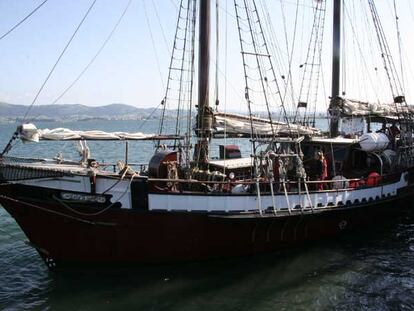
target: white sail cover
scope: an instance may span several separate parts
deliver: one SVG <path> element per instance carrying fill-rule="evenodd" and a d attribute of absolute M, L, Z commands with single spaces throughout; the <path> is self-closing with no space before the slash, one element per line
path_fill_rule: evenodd
<path fill-rule="evenodd" d="M 371 103 L 354 100 L 346 99 L 341 99 L 341 103 L 340 106 L 342 114 L 348 116 L 375 116 L 394 119 L 398 118 L 398 114 L 407 113 L 414 113 L 414 106 L 407 105 L 404 103 Z"/>
<path fill-rule="evenodd" d="M 320 130 L 315 128 L 294 124 L 289 124 L 282 122 L 271 121 L 263 118 L 254 117 L 252 118 L 253 126 L 253 131 L 255 135 L 262 136 L 268 136 L 272 135 L 272 124 L 276 136 L 303 135 L 320 135 Z M 214 125 L 215 131 L 228 134 L 232 134 L 251 135 L 251 121 L 249 117 L 243 115 L 223 113 L 214 113 Z"/>
<path fill-rule="evenodd" d="M 64 128 L 46 129 L 38 129 L 34 124 L 28 123 L 30 124 L 24 124 L 18 127 L 18 132 L 21 140 L 25 142 L 39 142 L 39 140 L 137 140 L 160 139 L 167 138 L 154 134 L 145 134 L 141 132 L 130 133 L 126 132 L 108 132 L 97 130 L 81 131 Z"/>

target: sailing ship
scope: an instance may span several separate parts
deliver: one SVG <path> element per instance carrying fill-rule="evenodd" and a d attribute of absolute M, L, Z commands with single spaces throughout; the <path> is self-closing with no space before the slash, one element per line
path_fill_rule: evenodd
<path fill-rule="evenodd" d="M 185 27 L 177 22 L 177 32 L 185 29 L 185 43 L 189 43 L 182 58 L 172 56 L 169 70 L 192 78 L 194 71 L 195 16 L 198 15 L 198 92 L 197 113 L 194 129 L 196 144 L 192 150 L 191 125 L 187 124 L 187 133 L 183 135 L 177 130 L 172 134 L 164 133 L 163 117 L 158 134 L 86 131 L 72 131 L 67 129 L 39 130 L 32 123 L 19 126 L 0 157 L 0 203 L 16 221 L 49 267 L 65 262 L 129 262 L 152 263 L 187 261 L 245 255 L 276 250 L 339 235 L 343 232 L 378 224 L 400 214 L 414 194 L 413 107 L 407 104 L 396 76 L 396 71 L 386 43 L 373 0 L 368 0 L 380 43 L 385 67 L 389 75 L 393 96 L 392 104 L 375 104 L 343 98 L 340 92 L 341 0 L 333 0 L 333 42 L 332 91 L 329 108 L 330 128 L 327 132 L 316 128 L 307 112 L 309 94 L 297 103 L 297 112 L 293 118 L 283 109 L 276 115 L 268 103 L 272 94 L 283 108 L 283 101 L 271 57 L 262 28 L 255 1 L 234 1 L 238 25 L 246 83 L 245 96 L 249 114 L 243 115 L 218 112 L 209 106 L 211 0 L 181 0 L 179 19 L 185 20 Z M 113 171 L 90 156 L 88 140 L 154 140 L 155 152 L 146 166 L 136 169 L 126 161 Z M 51 160 L 7 156 L 14 143 L 18 139 L 26 141 L 50 140 L 79 141 L 82 155 L 81 161 L 69 161 L 59 158 Z M 252 147 L 250 157 L 243 157 L 237 145 L 221 145 L 219 159 L 210 157 L 210 140 L 221 136 L 248 137 Z M 264 91 L 265 115 L 254 115 L 248 59 L 255 61 L 259 72 L 258 81 Z M 319 50 L 326 0 L 314 2 L 315 21 L 309 50 Z M 193 80 L 180 79 L 182 89 L 186 89 L 186 98 L 180 91 L 181 100 L 192 101 Z M 364 128 L 345 132 L 346 124 L 359 119 Z M 244 26 L 251 30 L 251 50 L 246 49 Z M 307 63 L 314 64 L 322 55 L 309 54 Z M 375 124 L 382 126 L 376 133 L 373 129 Z M 173 63 L 181 58 L 181 68 Z M 164 115 L 167 95 L 162 102 Z M 191 109 L 186 119 L 192 122 Z M 166 147 L 163 143 L 174 142 Z M 273 90 L 266 92 L 272 84 Z"/>

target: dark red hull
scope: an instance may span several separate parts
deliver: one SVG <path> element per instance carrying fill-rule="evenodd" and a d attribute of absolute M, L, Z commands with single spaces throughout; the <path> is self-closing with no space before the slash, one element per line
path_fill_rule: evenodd
<path fill-rule="evenodd" d="M 109 210 L 100 216 L 86 217 L 72 212 L 58 204 L 42 203 L 40 208 L 39 202 L 30 202 L 12 199 L 13 192 L 10 188 L 0 199 L 0 203 L 15 219 L 33 245 L 45 260 L 53 260 L 57 262 L 133 262 L 152 263 L 185 261 L 244 255 L 275 250 L 295 246 L 304 242 L 333 237 L 344 231 L 369 227 L 400 213 L 402 208 L 409 208 L 407 198 L 412 198 L 413 194 L 407 190 L 396 198 L 383 199 L 368 203 L 303 214 L 298 211 L 293 213 L 281 215 L 267 214 L 263 216 L 255 215 L 216 215 L 207 213 L 171 212 L 156 212 L 136 210 L 118 209 Z M 90 208 L 85 208 L 84 212 L 91 212 Z"/>

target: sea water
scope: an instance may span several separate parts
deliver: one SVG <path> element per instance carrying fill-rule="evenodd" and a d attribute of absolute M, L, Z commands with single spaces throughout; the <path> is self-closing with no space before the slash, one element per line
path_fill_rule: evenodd
<path fill-rule="evenodd" d="M 405 213 L 398 218 L 369 232 L 349 234 L 336 239 L 308 245 L 294 250 L 230 259 L 184 264 L 145 266 L 140 265 L 84 266 L 74 266 L 55 271 L 49 271 L 35 250 L 25 243 L 27 239 L 12 218 L 0 206 L 0 310 L 414 310 L 414 213 Z M 157 120 L 151 120 L 142 125 L 142 121 L 97 121 L 37 124 L 43 128 L 68 127 L 74 129 L 96 129 L 110 131 L 142 131 L 148 133 L 157 133 L 158 124 Z M 67 159 L 79 157 L 73 142 L 42 142 L 37 144 L 17 144 L 11 154 L 32 157 L 53 157 L 59 154 Z M 125 159 L 125 142 L 97 142 L 91 143 L 92 155 L 99 161 L 114 162 Z M 128 158 L 130 162 L 147 162 L 153 151 L 153 142 L 131 142 L 128 147 Z M 218 154 L 218 143 L 235 143 L 240 145 L 244 156 L 248 156 L 251 151 L 248 141 L 239 139 L 216 142 L 213 146 L 213 156 Z M 0 147 L 4 146 L 14 131 L 15 124 L 0 125 Z"/>

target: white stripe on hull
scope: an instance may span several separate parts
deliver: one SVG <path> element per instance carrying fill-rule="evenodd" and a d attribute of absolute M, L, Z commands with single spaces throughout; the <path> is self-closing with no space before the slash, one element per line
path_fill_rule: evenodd
<path fill-rule="evenodd" d="M 256 194 L 235 196 L 236 195 L 210 195 L 180 194 L 149 194 L 149 210 L 156 210 L 181 211 L 205 211 L 212 212 L 253 211 L 258 210 L 258 197 Z M 341 203 L 345 204 L 349 201 L 352 203 L 360 202 L 364 199 L 367 200 L 374 200 L 383 197 L 384 195 L 388 197 L 397 195 L 397 190 L 408 185 L 404 172 L 399 182 L 387 185 L 370 188 L 352 190 L 334 191 L 318 192 L 309 194 L 312 203 L 309 202 L 308 196 L 304 193 L 300 195 L 296 195 L 289 194 L 289 205 L 283 193 L 274 196 L 276 210 L 283 210 L 292 209 L 299 205 L 302 208 L 323 207 L 336 206 Z M 272 195 L 262 195 L 260 197 L 262 209 L 273 209 Z"/>
<path fill-rule="evenodd" d="M 164 193 L 149 193 L 148 198 L 149 210 L 186 211 L 226 212 L 243 211 L 257 211 L 259 205 L 257 194 L 241 195 L 217 195 L 211 194 L 199 195 L 192 193 L 184 194 L 178 193 L 174 194 Z M 336 206 L 339 204 L 362 202 L 362 200 L 374 200 L 384 197 L 397 196 L 397 190 L 407 186 L 406 177 L 407 173 L 403 173 L 399 182 L 376 187 L 351 190 L 331 191 L 310 193 L 309 196 L 304 192 L 300 195 L 296 194 L 288 194 L 289 205 L 284 194 L 280 193 L 274 196 L 275 206 L 276 210 L 285 210 L 292 209 L 298 206 L 309 209 L 313 207 L 325 207 Z M 76 176 L 23 180 L 14 183 L 29 185 L 67 191 L 72 191 L 90 193 L 91 189 L 90 180 L 88 176 Z M 119 180 L 98 176 L 96 183 L 96 194 L 100 194 L 104 193 L 112 195 L 111 202 L 120 202 L 123 208 L 128 209 L 132 208 L 131 191 L 129 187 L 130 183 L 130 179 Z M 273 204 L 272 195 L 260 195 L 260 205 L 262 209 L 274 209 Z"/>

